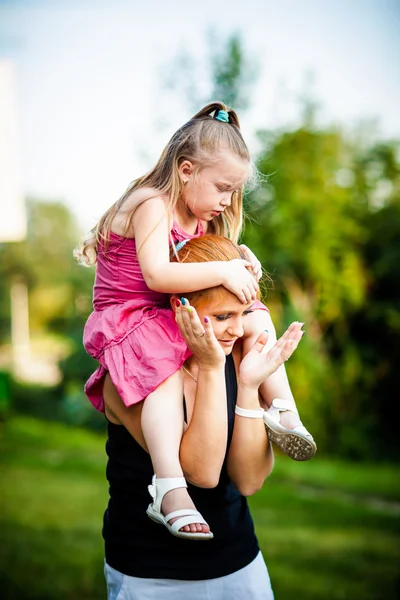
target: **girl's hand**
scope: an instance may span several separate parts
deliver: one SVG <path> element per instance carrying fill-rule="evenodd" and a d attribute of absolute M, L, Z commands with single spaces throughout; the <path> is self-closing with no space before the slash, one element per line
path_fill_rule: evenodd
<path fill-rule="evenodd" d="M 240 247 L 244 252 L 246 256 L 246 258 L 251 264 L 252 269 L 255 276 L 258 282 L 261 279 L 262 275 L 262 267 L 260 262 L 255 255 L 246 245 L 242 244 L 241 243 Z"/>
<path fill-rule="evenodd" d="M 297 347 L 304 333 L 301 328 L 304 324 L 297 322 L 293 322 L 288 328 L 285 333 L 281 336 L 270 350 L 266 353 L 266 346 L 268 339 L 268 332 L 264 331 L 258 337 L 253 347 L 243 359 L 240 365 L 239 372 L 240 383 L 244 386 L 252 389 L 256 389 L 286 361 L 292 354 Z"/>
<path fill-rule="evenodd" d="M 251 263 L 249 261 L 238 259 L 234 259 L 224 264 L 224 269 L 222 285 L 238 297 L 240 301 L 246 304 L 256 299 L 256 294 L 258 290 L 258 285 L 253 274 L 245 267 L 251 267 Z"/>
<path fill-rule="evenodd" d="M 188 299 L 182 299 L 186 303 L 176 300 L 176 306 L 175 319 L 188 347 L 193 353 L 197 359 L 201 368 L 213 368 L 225 363 L 225 355 L 214 334 L 210 319 L 206 316 L 202 324 L 194 307 L 190 306 Z"/>

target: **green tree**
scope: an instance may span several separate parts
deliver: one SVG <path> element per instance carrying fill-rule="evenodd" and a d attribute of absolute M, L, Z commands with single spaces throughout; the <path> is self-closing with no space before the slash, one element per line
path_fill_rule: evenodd
<path fill-rule="evenodd" d="M 294 131 L 260 134 L 266 151 L 261 153 L 259 167 L 263 177 L 261 186 L 246 199 L 251 221 L 246 226 L 245 241 L 261 259 L 266 269 L 274 274 L 276 283 L 268 301 L 281 328 L 294 318 L 305 321 L 306 336 L 288 367 L 302 414 L 314 424 L 322 449 L 355 457 L 385 456 L 393 445 L 383 433 L 388 430 L 385 414 L 395 389 L 393 379 L 388 374 L 399 362 L 393 340 L 398 331 L 398 274 L 394 271 L 399 252 L 398 209 L 399 172 L 395 146 L 381 144 L 372 149 L 364 149 L 349 143 L 339 130 L 318 131 L 308 123 Z M 385 393 L 384 409 L 377 409 L 372 399 L 379 389 L 380 398 Z M 386 304 L 380 301 L 384 280 L 387 297 Z M 381 439 L 381 443 L 371 444 L 371 436 Z M 366 343 L 365 336 L 370 336 L 370 343 Z"/>
<path fill-rule="evenodd" d="M 81 235 L 74 216 L 62 202 L 43 202 L 36 200 L 29 200 L 27 204 L 28 226 L 27 239 L 21 242 L 0 245 L 0 287 L 1 291 L 0 340 L 5 340 L 9 336 L 10 324 L 9 294 L 12 281 L 18 278 L 26 282 L 30 296 L 30 317 L 32 329 L 38 331 L 53 330 L 59 333 L 67 333 L 70 321 L 76 313 L 90 311 L 91 288 L 93 283 L 93 271 L 80 269 L 72 255 L 72 251 Z"/>
<path fill-rule="evenodd" d="M 334 339 L 334 348 L 339 357 L 343 372 L 347 364 L 356 364 L 349 385 L 353 392 L 352 401 L 343 407 L 342 439 L 348 446 L 355 437 L 354 433 L 363 430 L 368 434 L 364 439 L 364 456 L 384 456 L 390 458 L 398 458 L 400 454 L 396 421 L 391 415 L 400 391 L 397 375 L 400 369 L 400 352 L 398 343 L 400 332 L 400 274 L 398 266 L 400 262 L 400 174 L 399 155 L 400 143 L 378 143 L 356 157 L 354 169 L 356 184 L 355 204 L 358 210 L 358 217 L 368 232 L 365 243 L 360 249 L 368 271 L 368 285 L 365 303 L 348 321 L 348 330 L 351 341 L 346 350 L 338 339 Z M 354 358 L 349 359 L 349 347 Z M 354 454 L 356 450 L 350 446 L 349 450 Z"/>
<path fill-rule="evenodd" d="M 0 342 L 7 343 L 10 335 L 10 288 L 16 278 L 25 282 L 29 292 L 30 325 L 32 338 L 39 337 L 48 340 L 49 352 L 60 352 L 59 345 L 51 341 L 55 336 L 63 342 L 64 352 L 68 348 L 69 355 L 60 362 L 62 381 L 57 387 L 49 388 L 12 382 L 12 396 L 14 409 L 53 419 L 62 419 L 69 422 L 101 427 L 103 423 L 84 396 L 83 387 L 85 381 L 96 366 L 96 362 L 87 355 L 81 342 L 84 324 L 90 312 L 94 270 L 81 268 L 71 254 L 81 235 L 74 216 L 62 202 L 44 202 L 32 200 L 27 202 L 28 221 L 27 239 L 22 242 L 0 245 L 0 313 L 1 335 Z"/>
<path fill-rule="evenodd" d="M 221 100 L 226 104 L 238 110 L 244 110 L 248 108 L 251 89 L 257 78 L 258 68 L 258 60 L 253 56 L 248 55 L 240 33 L 233 33 L 227 37 L 223 37 L 216 30 L 210 30 L 206 37 L 207 53 L 200 58 L 196 57 L 191 50 L 185 47 L 175 56 L 171 63 L 162 67 L 164 89 L 180 95 L 185 99 L 185 103 L 192 107 L 193 112 L 199 111 L 200 106 L 214 100 Z"/>

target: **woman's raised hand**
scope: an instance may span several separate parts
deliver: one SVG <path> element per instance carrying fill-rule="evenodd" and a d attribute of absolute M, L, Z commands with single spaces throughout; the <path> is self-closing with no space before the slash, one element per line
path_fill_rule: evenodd
<path fill-rule="evenodd" d="M 279 338 L 271 349 L 267 353 L 266 346 L 268 339 L 268 332 L 264 331 L 259 335 L 253 347 L 243 359 L 240 365 L 239 373 L 240 383 L 246 387 L 256 389 L 286 361 L 290 357 L 297 347 L 304 333 L 302 329 L 303 324 L 298 322 L 294 322 L 288 328 L 283 335 Z"/>
<path fill-rule="evenodd" d="M 248 267 L 252 268 L 252 265 L 250 261 L 239 259 L 235 259 L 229 261 L 224 264 L 224 271 L 222 285 L 227 289 L 237 296 L 242 303 L 246 304 L 256 299 L 256 294 L 259 288 L 255 277 L 252 272 Z"/>
<path fill-rule="evenodd" d="M 212 326 L 209 318 L 205 316 L 204 323 L 202 323 L 194 307 L 190 306 L 189 301 L 183 298 L 182 301 L 178 300 L 176 302 L 175 319 L 188 347 L 194 354 L 202 368 L 212 368 L 225 363 L 225 355 L 214 334 Z"/>

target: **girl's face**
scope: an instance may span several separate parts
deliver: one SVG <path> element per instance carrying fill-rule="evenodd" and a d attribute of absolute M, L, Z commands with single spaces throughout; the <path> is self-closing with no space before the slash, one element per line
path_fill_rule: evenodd
<path fill-rule="evenodd" d="M 186 160 L 180 167 L 181 179 L 186 182 L 182 195 L 185 204 L 191 213 L 201 220 L 210 221 L 224 211 L 231 203 L 233 193 L 241 189 L 249 175 L 250 164 L 229 151 L 225 151 L 216 155 L 214 165 L 204 167 L 195 172 L 193 164 Z"/>
<path fill-rule="evenodd" d="M 215 299 L 209 301 L 205 300 L 200 300 L 198 304 L 193 304 L 195 307 L 201 321 L 203 322 L 205 315 L 210 319 L 214 333 L 225 354 L 228 355 L 232 352 L 233 346 L 237 339 L 243 336 L 245 323 L 247 315 L 253 312 L 251 308 L 255 301 L 245 304 L 241 303 L 236 296 L 224 288 L 222 288 L 220 293 L 218 293 Z"/>

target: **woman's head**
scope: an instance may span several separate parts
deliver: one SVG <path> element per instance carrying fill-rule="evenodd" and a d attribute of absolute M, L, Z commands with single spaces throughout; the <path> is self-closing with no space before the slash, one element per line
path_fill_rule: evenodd
<path fill-rule="evenodd" d="M 254 303 L 243 304 L 235 295 L 221 285 L 215 287 L 183 294 L 195 308 L 201 320 L 206 316 L 210 319 L 217 339 L 223 348 L 226 354 L 230 353 L 237 338 L 242 337 L 246 316 L 251 312 L 251 307 Z M 238 259 L 246 260 L 246 256 L 239 246 L 225 237 L 212 235 L 208 235 L 190 240 L 175 254 L 171 255 L 171 261 L 176 262 L 194 263 L 218 261 L 228 261 Z M 175 299 L 180 296 L 173 296 L 172 305 Z"/>

